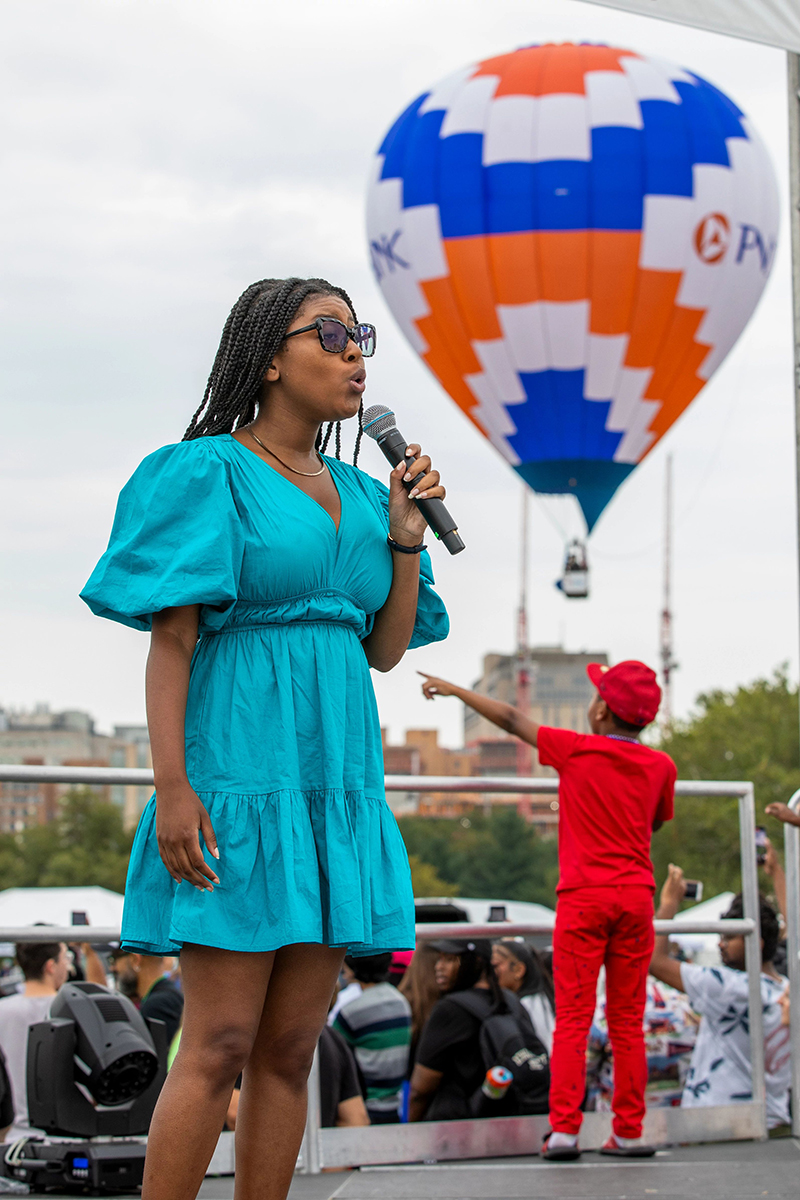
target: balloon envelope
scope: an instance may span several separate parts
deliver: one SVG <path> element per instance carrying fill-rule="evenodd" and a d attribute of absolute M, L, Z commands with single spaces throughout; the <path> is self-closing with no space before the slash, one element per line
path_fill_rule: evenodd
<path fill-rule="evenodd" d="M 779 217 L 775 175 L 763 145 L 742 111 L 712 84 L 679 67 L 620 48 L 567 44 L 528 47 L 466 67 L 416 99 L 391 127 L 378 151 L 368 199 L 368 236 L 373 267 L 387 302 L 408 339 L 462 410 L 536 492 L 575 494 L 591 529 L 619 485 L 674 423 L 731 349 L 757 304 L 773 262 Z"/>

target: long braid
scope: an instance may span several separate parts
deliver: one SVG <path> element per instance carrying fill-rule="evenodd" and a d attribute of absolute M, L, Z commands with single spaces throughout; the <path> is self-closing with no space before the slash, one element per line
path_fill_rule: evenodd
<path fill-rule="evenodd" d="M 341 460 L 341 422 L 337 421 L 335 425 L 335 456 L 337 460 Z"/>
<path fill-rule="evenodd" d="M 362 399 L 359 409 L 358 416 L 358 430 L 355 443 L 353 462 L 353 466 L 357 465 L 362 440 L 364 431 L 363 428 L 363 416 L 364 408 Z"/>
<path fill-rule="evenodd" d="M 346 291 L 322 279 L 304 279 L 294 277 L 286 279 L 265 279 L 251 285 L 242 293 L 228 316 L 203 397 L 184 434 L 183 440 L 229 433 L 252 421 L 256 414 L 262 393 L 264 375 L 281 345 L 288 329 L 303 302 L 311 295 L 334 295 L 344 300 L 356 320 L 355 310 Z M 330 426 L 321 446 L 323 453 L 332 430 Z"/>
<path fill-rule="evenodd" d="M 327 427 L 327 429 L 321 444 L 320 451 L 323 455 L 325 453 L 333 431 L 334 423 L 330 422 Z"/>

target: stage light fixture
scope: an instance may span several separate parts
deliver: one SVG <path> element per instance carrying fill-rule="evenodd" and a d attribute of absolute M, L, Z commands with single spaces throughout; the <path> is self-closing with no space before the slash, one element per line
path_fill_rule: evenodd
<path fill-rule="evenodd" d="M 92 982 L 65 983 L 52 1004 L 49 1019 L 30 1027 L 27 1054 L 27 1088 L 30 1125 L 62 1139 L 133 1138 L 145 1134 L 166 1075 L 168 1046 L 165 1023 L 155 1020 L 145 1021 L 130 1000 Z M 47 1186 L 91 1187 L 101 1192 L 135 1191 L 141 1186 L 145 1146 L 136 1142 L 49 1141 L 34 1137 L 20 1141 L 4 1153 L 0 1173 L 29 1185 L 35 1191 Z"/>
<path fill-rule="evenodd" d="M 55 999 L 48 1019 L 31 1027 L 28 1044 L 27 1078 L 30 1124 L 53 1134 L 83 1137 L 110 1136 L 132 1136 L 146 1132 L 165 1075 L 166 1051 L 166 1031 L 162 1022 L 146 1022 L 130 1000 L 96 984 L 82 982 L 65 984 Z"/>

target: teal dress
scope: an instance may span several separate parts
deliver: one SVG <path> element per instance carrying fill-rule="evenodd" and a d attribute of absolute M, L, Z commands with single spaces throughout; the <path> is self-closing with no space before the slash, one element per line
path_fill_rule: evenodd
<path fill-rule="evenodd" d="M 160 859 L 155 831 L 155 795 L 147 804 L 136 831 L 126 889 L 121 941 L 126 947 L 151 955 L 176 954 L 185 942 L 237 951 L 262 952 L 301 942 L 346 947 L 354 956 L 414 947 L 414 907 L 406 850 L 384 793 L 380 724 L 367 661 L 361 643 L 387 598 L 392 580 L 392 555 L 388 545 L 388 489 L 357 468 L 325 458 L 341 500 L 340 528 L 320 505 L 229 434 L 166 446 L 146 458 L 121 493 L 108 548 L 81 594 L 94 613 L 147 632 L 154 612 L 173 606 L 200 604 L 199 638 L 192 662 L 186 716 L 186 766 L 190 782 L 209 812 L 218 840 L 220 861 L 203 852 L 221 879 L 212 894 L 173 880 Z M 429 557 L 423 552 L 417 615 L 410 648 L 443 639 L 450 628 L 445 608 L 434 590 Z"/>

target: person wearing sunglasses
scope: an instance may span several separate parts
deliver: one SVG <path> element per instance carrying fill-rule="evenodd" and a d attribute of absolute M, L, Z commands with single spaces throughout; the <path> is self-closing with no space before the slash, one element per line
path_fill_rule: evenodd
<path fill-rule="evenodd" d="M 234 1082 L 243 1074 L 236 1130 L 236 1197 L 282 1200 L 291 1182 L 305 1119 L 306 1079 L 345 952 L 357 957 L 414 948 L 414 908 L 406 850 L 384 795 L 381 735 L 369 668 L 388 672 L 410 648 L 446 637 L 448 615 L 435 590 L 415 496 L 444 497 L 439 475 L 417 445 L 408 448 L 415 461 L 390 472 L 388 487 L 356 467 L 367 360 L 376 350 L 375 328 L 359 322 L 347 293 L 323 280 L 271 279 L 254 284 L 241 295 L 227 320 L 205 394 L 181 442 L 147 456 L 122 491 L 108 548 L 82 594 L 94 613 L 152 633 L 146 683 L 156 790 L 138 825 L 127 882 L 121 946 L 134 953 L 180 956 L 185 1005 L 181 1045 L 150 1125 L 143 1200 L 196 1196 L 223 1123 Z M 354 463 L 341 459 L 342 424 L 356 424 Z"/>

